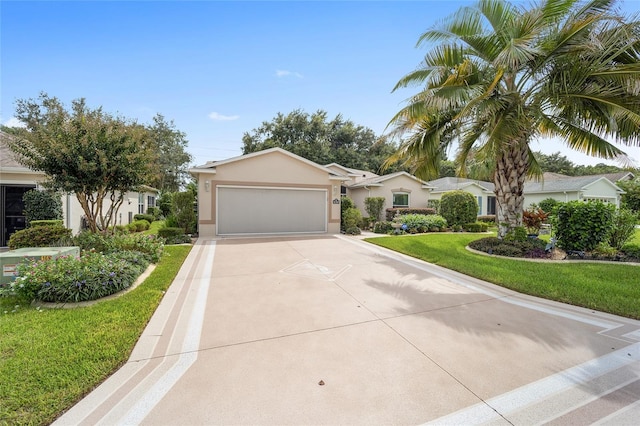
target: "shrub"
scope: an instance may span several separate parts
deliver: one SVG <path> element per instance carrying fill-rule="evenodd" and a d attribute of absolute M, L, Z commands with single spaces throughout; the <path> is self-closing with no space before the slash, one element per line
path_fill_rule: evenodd
<path fill-rule="evenodd" d="M 342 221 L 344 225 L 345 233 L 349 230 L 357 227 L 361 220 L 361 212 L 356 208 L 352 207 L 347 209 L 343 212 Z"/>
<path fill-rule="evenodd" d="M 147 211 L 147 215 L 149 215 L 153 216 L 154 220 L 158 220 L 162 215 L 162 212 L 159 207 L 148 207 Z"/>
<path fill-rule="evenodd" d="M 539 233 L 540 229 L 547 218 L 548 214 L 542 209 L 533 203 L 528 209 L 523 211 L 523 224 L 526 228 L 528 233 L 537 235 Z"/>
<path fill-rule="evenodd" d="M 362 217 L 358 226 L 361 229 L 370 229 L 374 222 L 375 223 L 376 222 L 373 218 L 369 217 Z"/>
<path fill-rule="evenodd" d="M 403 229 L 410 233 L 425 232 L 438 228 L 438 230 L 447 226 L 447 222 L 443 217 L 439 215 L 410 214 L 407 214 L 400 216 L 399 221 L 404 225 Z"/>
<path fill-rule="evenodd" d="M 175 215 L 171 214 L 169 214 L 165 219 L 165 227 L 179 227 L 179 225 Z"/>
<path fill-rule="evenodd" d="M 28 247 L 47 247 L 56 245 L 61 240 L 66 240 L 71 238 L 71 230 L 61 226 L 41 226 L 33 228 L 27 228 L 16 232 L 11 235 L 8 244 L 10 250 Z"/>
<path fill-rule="evenodd" d="M 53 219 L 51 220 L 34 220 L 29 223 L 30 228 L 31 227 L 46 226 L 56 226 L 63 227 L 63 220 L 59 219 Z"/>
<path fill-rule="evenodd" d="M 391 225 L 392 222 L 388 221 L 384 221 L 380 222 L 375 222 L 373 232 L 379 234 L 386 234 L 392 231 L 394 229 Z"/>
<path fill-rule="evenodd" d="M 137 214 L 135 215 L 134 216 L 134 221 L 145 220 L 150 223 L 152 223 L 155 219 L 155 217 L 151 214 Z"/>
<path fill-rule="evenodd" d="M 607 240 L 610 234 L 612 227 L 615 206 L 598 202 L 589 202 L 574 201 L 566 203 L 562 203 L 557 206 L 553 218 L 554 228 L 558 246 L 564 250 L 579 251 L 591 251 L 600 243 Z"/>
<path fill-rule="evenodd" d="M 59 194 L 49 191 L 29 190 L 23 194 L 24 209 L 24 213 L 27 223 L 37 220 L 54 220 L 63 218 L 62 211 L 62 202 Z"/>
<path fill-rule="evenodd" d="M 553 210 L 560 202 L 555 199 L 551 198 L 548 198 L 541 201 L 540 202 L 538 206 L 542 210 L 549 215 L 553 212 Z"/>
<path fill-rule="evenodd" d="M 144 220 L 137 220 L 132 223 L 135 223 L 136 225 L 136 230 L 137 232 L 141 232 L 149 229 L 150 227 L 150 222 L 146 220 L 142 219 Z"/>
<path fill-rule="evenodd" d="M 606 242 L 602 242 L 596 246 L 591 252 L 591 253 L 594 258 L 613 259 L 618 256 L 618 250 L 610 245 Z"/>
<path fill-rule="evenodd" d="M 620 250 L 630 238 L 634 235 L 635 229 L 635 224 L 638 218 L 630 209 L 618 209 L 613 216 L 613 227 L 610 233 L 608 242 L 611 247 Z"/>
<path fill-rule="evenodd" d="M 175 244 L 190 243 L 191 239 L 188 235 L 184 234 L 184 230 L 182 228 L 172 227 L 170 228 L 166 227 L 158 229 L 158 236 L 164 239 L 166 244 Z"/>
<path fill-rule="evenodd" d="M 431 199 L 427 201 L 427 207 L 433 209 L 437 215 L 438 213 L 439 215 L 440 204 L 440 200 L 435 199 L 431 200 Z"/>
<path fill-rule="evenodd" d="M 485 223 L 479 222 L 473 222 L 475 223 L 471 223 L 465 224 L 463 225 L 463 229 L 467 232 L 486 232 L 489 226 Z"/>
<path fill-rule="evenodd" d="M 197 217 L 195 211 L 194 212 L 195 197 L 192 192 L 189 191 L 176 193 L 173 196 L 171 212 L 174 215 L 179 227 L 183 228 L 186 234 L 194 233 L 195 231 Z"/>
<path fill-rule="evenodd" d="M 357 227 L 351 227 L 346 229 L 345 233 L 349 235 L 357 235 L 361 234 L 361 230 Z"/>
<path fill-rule="evenodd" d="M 156 201 L 156 205 L 158 209 L 160 209 L 161 213 L 166 217 L 170 214 L 172 210 L 173 196 L 174 193 L 170 192 L 162 192 Z"/>
<path fill-rule="evenodd" d="M 381 216 L 382 210 L 384 206 L 385 201 L 385 197 L 366 197 L 364 201 L 365 203 L 365 209 L 369 216 L 375 222 L 379 221 Z"/>
<path fill-rule="evenodd" d="M 525 241 L 509 241 L 501 240 L 496 237 L 489 237 L 476 240 L 469 243 L 469 247 L 479 251 L 482 251 L 490 254 L 511 257 L 520 257 L 537 258 L 546 257 L 545 249 L 546 245 L 545 241 L 538 239 L 525 238 Z"/>
<path fill-rule="evenodd" d="M 430 215 L 436 214 L 435 209 L 431 208 L 387 208 L 386 211 L 386 221 L 392 221 L 397 212 L 401 215 L 413 214 Z"/>
<path fill-rule="evenodd" d="M 174 237 L 182 235 L 184 235 L 184 231 L 182 228 L 176 227 L 163 227 L 165 228 L 160 228 L 158 231 L 158 236 L 161 237 L 165 238 Z"/>
<path fill-rule="evenodd" d="M 87 251 L 92 249 L 96 251 L 105 253 L 111 251 L 113 246 L 111 242 L 112 238 L 110 235 L 106 235 L 102 233 L 96 233 L 86 230 L 88 231 L 83 231 L 76 235 L 73 239 L 74 245 L 79 246 L 83 250 Z"/>
<path fill-rule="evenodd" d="M 131 252 L 105 255 L 95 252 L 86 252 L 80 259 L 69 256 L 63 256 L 49 260 L 25 263 L 18 266 L 18 276 L 9 288 L 19 297 L 27 301 L 36 299 L 47 302 L 77 302 L 97 299 L 115 293 L 132 285 L 140 274 L 148 264 L 142 255 Z"/>
<path fill-rule="evenodd" d="M 162 255 L 164 248 L 163 240 L 153 235 L 133 234 L 123 234 L 111 236 L 111 251 L 122 251 L 126 250 L 131 251 L 136 251 L 144 254 L 151 263 L 157 263 Z"/>
<path fill-rule="evenodd" d="M 511 242 L 522 242 L 527 241 L 528 237 L 526 229 L 521 226 L 510 229 L 508 233 L 504 236 L 504 241 Z"/>
<path fill-rule="evenodd" d="M 476 220 L 479 222 L 481 222 L 489 224 L 496 224 L 496 215 L 481 215 L 483 216 L 478 216 Z"/>
<path fill-rule="evenodd" d="M 621 251 L 627 256 L 636 259 L 640 260 L 640 245 L 636 244 L 626 244 L 622 247 Z"/>
<path fill-rule="evenodd" d="M 134 222 L 132 222 L 127 225 L 126 224 L 127 229 L 130 233 L 134 233 L 137 232 L 137 224 Z"/>
<path fill-rule="evenodd" d="M 448 225 L 462 225 L 466 223 L 471 223 L 476 221 L 478 210 L 478 206 L 476 198 L 470 193 L 466 191 L 457 190 L 447 192 L 442 195 L 440 205 L 440 213 L 447 221 Z"/>

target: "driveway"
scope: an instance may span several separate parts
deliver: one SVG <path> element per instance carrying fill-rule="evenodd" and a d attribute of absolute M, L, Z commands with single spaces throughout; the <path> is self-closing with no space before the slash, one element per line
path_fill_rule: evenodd
<path fill-rule="evenodd" d="M 479 423 L 524 425 L 549 422 L 559 424 L 637 424 L 640 409 L 640 322 L 522 295 L 346 237 L 324 237 L 198 241 L 135 348 L 128 363 L 62 417 L 55 424 L 144 424 L 153 425 L 244 424 L 475 424 Z"/>

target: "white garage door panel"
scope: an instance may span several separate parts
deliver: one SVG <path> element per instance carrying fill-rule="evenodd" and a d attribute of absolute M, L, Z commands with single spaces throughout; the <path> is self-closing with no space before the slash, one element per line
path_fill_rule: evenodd
<path fill-rule="evenodd" d="M 242 234 L 301 233 L 320 232 L 327 232 L 327 192 L 324 190 L 234 187 L 217 187 L 217 222 L 219 235 Z"/>

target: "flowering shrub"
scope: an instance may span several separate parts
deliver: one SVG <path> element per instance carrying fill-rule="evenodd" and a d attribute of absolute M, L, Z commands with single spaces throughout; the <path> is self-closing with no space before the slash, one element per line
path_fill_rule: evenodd
<path fill-rule="evenodd" d="M 46 302 L 77 302 L 97 299 L 117 292 L 131 286 L 148 265 L 146 258 L 141 253 L 129 252 L 113 253 L 105 255 L 97 252 L 86 252 L 79 258 L 68 256 L 62 256 L 55 259 L 25 263 L 17 267 L 18 276 L 8 289 L 27 302 L 36 299 Z"/>

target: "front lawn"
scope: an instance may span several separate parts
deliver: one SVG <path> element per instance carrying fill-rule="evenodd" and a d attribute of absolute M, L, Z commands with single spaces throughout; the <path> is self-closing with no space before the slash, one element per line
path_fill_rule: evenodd
<path fill-rule="evenodd" d="M 100 302 L 90 307 L 70 309 L 37 309 L 8 297 L 0 297 L 0 424 L 48 424 L 99 384 L 125 363 L 139 337 L 191 249 L 186 246 L 166 246 L 163 257 L 149 278 L 134 290 L 116 299 Z"/>
<path fill-rule="evenodd" d="M 472 253 L 465 249 L 466 245 L 473 240 L 486 237 L 486 234 L 464 234 L 429 234 L 416 236 L 369 238 L 365 241 L 396 251 L 523 293 L 636 319 L 640 319 L 640 266 L 621 264 L 589 263 L 541 263 L 490 257 Z M 637 239 L 640 232 L 636 232 Z"/>

